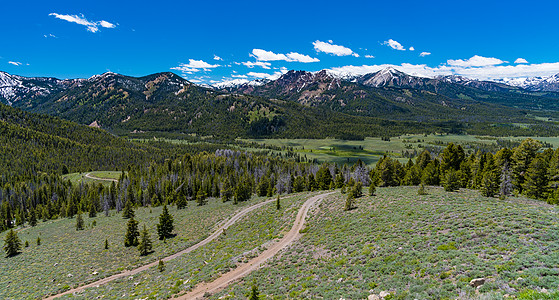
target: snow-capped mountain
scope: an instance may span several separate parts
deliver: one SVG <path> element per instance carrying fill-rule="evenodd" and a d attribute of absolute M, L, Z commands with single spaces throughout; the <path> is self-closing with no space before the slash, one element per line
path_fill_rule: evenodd
<path fill-rule="evenodd" d="M 16 75 L 12 75 L 5 72 L 0 71 L 0 102 L 11 105 L 16 102 L 26 99 L 32 99 L 49 96 L 50 95 L 61 91 L 72 86 L 79 85 L 84 79 L 60 80 L 55 78 L 45 77 L 25 77 Z"/>
<path fill-rule="evenodd" d="M 232 80 L 224 81 L 212 84 L 211 87 L 215 88 L 216 89 L 233 89 L 238 88 L 244 85 L 249 86 L 258 86 L 263 85 L 271 81 L 268 79 L 258 79 L 250 81 L 246 79 L 234 79 Z"/>
<path fill-rule="evenodd" d="M 559 92 L 559 74 L 555 74 L 555 75 L 547 77 L 533 77 L 525 78 L 503 79 L 498 82 L 502 82 L 508 85 L 519 87 L 531 91 L 557 92 Z"/>

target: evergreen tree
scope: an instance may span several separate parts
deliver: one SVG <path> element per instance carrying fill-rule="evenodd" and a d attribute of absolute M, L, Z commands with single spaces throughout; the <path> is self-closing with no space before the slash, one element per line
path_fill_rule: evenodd
<path fill-rule="evenodd" d="M 230 201 L 233 195 L 232 189 L 229 180 L 225 180 L 222 182 L 222 186 L 220 190 L 222 202 L 225 202 Z"/>
<path fill-rule="evenodd" d="M 158 235 L 160 240 L 162 240 L 172 237 L 172 232 L 174 228 L 173 222 L 173 218 L 169 213 L 166 205 L 164 205 L 163 210 L 160 216 L 159 217 L 159 224 L 157 224 L 157 229 Z"/>
<path fill-rule="evenodd" d="M 132 205 L 132 201 L 128 200 L 129 201 L 126 201 L 125 207 L 123 211 L 123 218 L 126 219 L 134 218 L 135 217 L 135 213 L 133 208 Z"/>
<path fill-rule="evenodd" d="M 139 234 L 138 229 L 138 223 L 133 217 L 129 219 L 127 226 L 127 230 L 125 235 L 125 239 L 124 243 L 125 247 L 136 246 L 138 245 L 138 238 Z"/>
<path fill-rule="evenodd" d="M 257 186 L 257 195 L 261 197 L 263 197 L 267 195 L 268 194 L 268 190 L 271 184 L 270 183 L 270 178 L 266 176 L 263 176 Z"/>
<path fill-rule="evenodd" d="M 280 210 L 281 208 L 280 197 L 279 193 L 276 199 L 276 210 Z"/>
<path fill-rule="evenodd" d="M 97 213 L 95 206 L 93 202 L 91 202 L 89 206 L 89 217 L 92 218 L 96 217 L 96 213 Z"/>
<path fill-rule="evenodd" d="M 249 295 L 249 300 L 259 300 L 260 298 L 258 287 L 257 288 L 256 284 L 253 284 L 251 288 L 250 297 Z"/>
<path fill-rule="evenodd" d="M 14 229 L 10 229 L 10 230 L 6 235 L 4 241 L 5 242 L 4 249 L 5 253 L 6 251 L 6 256 L 9 257 L 17 255 L 21 249 L 21 241 L 17 235 L 13 230 Z"/>
<path fill-rule="evenodd" d="M 83 220 L 81 212 L 78 212 L 76 220 L 76 230 L 84 230 L 84 220 Z"/>
<path fill-rule="evenodd" d="M 196 202 L 198 206 L 202 206 L 206 204 L 207 200 L 206 202 L 207 195 L 205 191 L 201 188 L 197 190 L 196 197 Z"/>
<path fill-rule="evenodd" d="M 493 197 L 494 195 L 498 193 L 500 186 L 500 172 L 499 168 L 495 163 L 494 156 L 490 153 L 485 153 L 485 160 L 484 167 L 482 173 L 482 180 L 480 189 L 483 196 L 489 197 Z"/>
<path fill-rule="evenodd" d="M 165 265 L 163 260 L 161 259 L 159 259 L 158 266 L 158 268 L 157 266 L 159 272 L 163 272 L 165 269 Z"/>
<path fill-rule="evenodd" d="M 344 210 L 347 211 L 348 211 L 354 208 L 354 205 L 355 199 L 352 193 L 348 193 L 345 204 Z"/>
<path fill-rule="evenodd" d="M 444 190 L 448 192 L 452 192 L 457 191 L 460 187 L 460 182 L 459 180 L 460 178 L 457 171 L 454 171 L 454 169 L 449 169 L 445 174 L 443 184 Z"/>
<path fill-rule="evenodd" d="M 37 225 L 37 217 L 35 209 L 32 209 L 30 210 L 29 225 L 33 227 Z"/>
<path fill-rule="evenodd" d="M 141 256 L 144 256 L 148 254 L 152 251 L 152 243 L 150 239 L 149 233 L 147 229 L 145 224 L 144 224 L 140 239 L 140 244 L 139 242 L 138 249 L 139 251 Z"/>
<path fill-rule="evenodd" d="M 41 245 L 41 241 L 40 237 L 37 237 L 36 243 L 38 247 L 39 246 Z"/>
<path fill-rule="evenodd" d="M 323 164 L 316 174 L 316 178 L 317 184 L 319 189 L 324 190 L 328 190 L 332 181 L 332 176 L 329 169 L 328 165 L 324 164 Z"/>
<path fill-rule="evenodd" d="M 547 173 L 547 162 L 544 158 L 540 157 L 536 157 L 530 164 L 524 176 L 525 180 L 522 186 L 524 192 L 528 197 L 536 199 L 545 199 L 547 195 L 548 180 Z"/>
<path fill-rule="evenodd" d="M 181 194 L 182 195 L 177 195 L 176 202 L 177 209 L 182 209 L 186 208 L 188 204 L 186 196 Z"/>
<path fill-rule="evenodd" d="M 28 246 L 29 248 L 29 242 L 26 240 L 24 244 L 26 249 Z"/>
<path fill-rule="evenodd" d="M 376 188 L 374 184 L 372 182 L 369 187 L 369 196 L 374 196 L 376 191 Z"/>
<path fill-rule="evenodd" d="M 529 138 L 522 141 L 520 145 L 514 149 L 511 157 L 512 165 L 512 177 L 514 186 L 519 192 L 523 192 L 525 177 L 525 173 L 530 165 L 532 161 L 536 156 L 537 152 L 541 147 L 541 143 Z"/>
<path fill-rule="evenodd" d="M 440 167 L 441 173 L 445 174 L 446 172 L 451 170 L 455 171 L 459 170 L 461 164 L 464 159 L 465 155 L 464 151 L 460 145 L 457 146 L 453 143 L 449 143 L 447 147 L 445 148 L 441 154 L 440 163 Z"/>
<path fill-rule="evenodd" d="M 335 179 L 334 184 L 335 188 L 340 188 L 344 186 L 345 182 L 343 175 L 344 174 L 338 173 L 337 173 L 335 177 Z"/>
<path fill-rule="evenodd" d="M 105 239 L 104 248 L 105 249 L 109 249 L 109 246 L 108 239 Z"/>

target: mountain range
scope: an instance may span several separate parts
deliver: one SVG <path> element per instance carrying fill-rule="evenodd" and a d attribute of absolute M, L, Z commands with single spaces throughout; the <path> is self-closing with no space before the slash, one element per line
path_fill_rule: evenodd
<path fill-rule="evenodd" d="M 29 111 L 52 115 L 83 124 L 104 128 L 118 135 L 148 132 L 207 135 L 237 137 L 271 136 L 282 137 L 347 137 L 429 131 L 487 132 L 501 129 L 501 124 L 522 123 L 542 127 L 556 126 L 534 119 L 533 114 L 553 115 L 559 111 L 559 93 L 554 91 L 552 77 L 532 82 L 530 89 L 501 82 L 480 81 L 458 76 L 444 76 L 429 78 L 408 75 L 391 67 L 374 73 L 357 76 L 340 76 L 326 70 L 317 72 L 289 71 L 275 80 L 238 81 L 207 87 L 194 84 L 171 72 L 158 73 L 142 77 L 132 77 L 109 72 L 84 79 L 61 80 L 47 77 L 24 77 L 0 72 L 0 102 Z M 508 128 L 509 133 L 523 131 L 518 128 Z M 310 132 L 307 127 L 317 129 Z"/>

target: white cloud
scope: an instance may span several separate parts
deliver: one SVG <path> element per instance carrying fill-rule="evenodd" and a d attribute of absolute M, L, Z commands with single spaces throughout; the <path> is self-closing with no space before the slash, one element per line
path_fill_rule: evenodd
<path fill-rule="evenodd" d="M 396 50 L 405 51 L 406 49 L 398 42 L 392 39 L 388 39 L 390 40 L 384 42 L 383 44 L 388 46 Z"/>
<path fill-rule="evenodd" d="M 260 78 L 267 78 L 271 76 L 273 76 L 273 74 L 263 73 L 251 72 L 250 71 L 247 75 L 251 77 Z"/>
<path fill-rule="evenodd" d="M 217 64 L 213 65 L 203 61 L 204 60 L 199 60 L 189 59 L 189 63 L 188 64 L 182 63 L 177 67 L 172 67 L 171 69 L 180 71 L 184 73 L 191 74 L 194 72 L 197 72 L 201 70 L 208 71 L 209 71 L 214 68 L 219 67 L 221 66 Z"/>
<path fill-rule="evenodd" d="M 410 51 L 415 51 L 415 48 L 414 47 L 410 47 L 409 50 Z"/>
<path fill-rule="evenodd" d="M 214 58 L 213 59 L 218 61 L 222 61 L 224 60 L 220 57 L 214 54 Z"/>
<path fill-rule="evenodd" d="M 318 62 L 320 59 L 309 57 L 311 56 L 301 54 L 299 53 L 293 52 L 286 54 L 278 54 L 271 51 L 267 51 L 262 49 L 253 49 L 251 56 L 255 58 L 260 61 L 276 61 L 299 62 L 307 63 L 314 62 Z"/>
<path fill-rule="evenodd" d="M 11 64 L 15 66 L 20 66 L 23 64 L 20 62 L 9 61 L 8 63 Z"/>
<path fill-rule="evenodd" d="M 341 75 L 361 75 L 369 73 L 373 73 L 388 67 L 392 67 L 402 72 L 412 75 L 432 78 L 441 75 L 458 75 L 480 80 L 494 80 L 506 78 L 522 78 L 540 76 L 545 77 L 554 75 L 559 73 L 559 62 L 554 63 L 530 64 L 508 65 L 488 65 L 473 67 L 468 67 L 455 65 L 443 64 L 436 67 L 430 67 L 424 64 L 415 65 L 406 63 L 399 65 L 384 64 L 380 65 L 367 65 L 357 66 L 349 65 L 330 69 L 333 73 Z"/>
<path fill-rule="evenodd" d="M 528 64 L 528 61 L 526 59 L 522 58 L 518 58 L 513 62 L 516 64 Z"/>
<path fill-rule="evenodd" d="M 47 38 L 58 38 L 56 36 L 52 34 L 47 34 L 49 35 L 45 34 L 44 37 Z"/>
<path fill-rule="evenodd" d="M 318 52 L 322 52 L 338 56 L 347 56 L 351 55 L 357 57 L 359 57 L 359 55 L 349 48 L 339 45 L 334 45 L 330 39 L 328 42 L 324 42 L 317 40 L 313 43 L 314 49 Z"/>
<path fill-rule="evenodd" d="M 115 28 L 116 26 L 115 24 L 108 22 L 104 20 L 98 21 L 90 21 L 85 18 L 82 13 L 80 16 L 76 15 L 66 15 L 54 13 L 50 13 L 49 16 L 53 16 L 56 18 L 81 25 L 86 26 L 87 30 L 93 33 L 99 32 L 99 27 L 108 28 Z"/>
<path fill-rule="evenodd" d="M 363 57 L 368 58 L 376 58 L 372 55 L 366 55 Z"/>
<path fill-rule="evenodd" d="M 289 60 L 288 61 L 300 62 L 304 63 L 319 62 L 319 59 L 310 57 L 310 56 L 294 52 L 290 52 L 292 53 L 288 53 L 287 56 Z"/>
<path fill-rule="evenodd" d="M 493 57 L 485 57 L 476 55 L 466 60 L 459 59 L 457 60 L 447 60 L 447 64 L 452 66 L 469 67 L 477 67 L 490 66 L 502 64 L 507 62 Z"/>
<path fill-rule="evenodd" d="M 246 78 L 249 76 L 243 75 L 237 75 L 233 74 L 232 76 L 231 74 L 231 77 L 236 78 Z"/>
<path fill-rule="evenodd" d="M 253 49 L 251 56 L 255 57 L 257 60 L 262 61 L 278 61 L 282 60 L 286 61 L 288 57 L 283 54 L 277 54 L 271 51 L 267 51 L 262 49 Z"/>
<path fill-rule="evenodd" d="M 422 57 L 428 56 L 432 54 L 429 52 L 421 52 L 420 55 Z"/>
<path fill-rule="evenodd" d="M 261 67 L 265 69 L 270 69 L 271 63 L 267 62 L 260 61 L 254 62 L 246 61 L 248 62 L 244 62 L 240 63 L 250 68 L 254 68 L 253 67 L 257 66 Z"/>

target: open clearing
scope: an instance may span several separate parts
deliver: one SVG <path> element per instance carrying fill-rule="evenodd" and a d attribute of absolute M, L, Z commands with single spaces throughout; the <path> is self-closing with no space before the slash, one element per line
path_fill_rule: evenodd
<path fill-rule="evenodd" d="M 280 255 L 268 261 L 267 265 L 244 278 L 241 282 L 211 296 L 210 299 L 245 299 L 253 282 L 257 284 L 261 293 L 272 299 L 307 299 L 312 298 L 335 299 L 365 299 L 372 293 L 391 292 L 394 299 L 474 299 L 483 295 L 492 297 L 484 299 L 502 299 L 504 294 L 513 294 L 526 299 L 557 299 L 559 292 L 537 294 L 543 290 L 556 291 L 559 284 L 559 226 L 558 209 L 542 202 L 520 198 L 504 200 L 481 197 L 477 191 L 464 190 L 454 193 L 448 193 L 439 188 L 428 188 L 429 195 L 417 196 L 417 187 L 398 187 L 394 188 L 378 188 L 376 196 L 358 198 L 357 209 L 347 212 L 343 211 L 345 197 L 341 195 L 324 198 L 318 211 L 310 215 L 307 232 L 300 240 Z M 484 277 L 487 282 L 477 290 L 469 286 L 470 279 Z"/>
<path fill-rule="evenodd" d="M 506 140 L 519 142 L 529 137 L 492 137 L 468 135 L 452 135 L 448 134 L 438 135 L 405 135 L 397 137 L 393 137 L 388 141 L 377 138 L 366 138 L 362 141 L 355 141 L 332 139 L 243 139 L 243 141 L 280 147 L 292 147 L 295 152 L 310 159 L 316 159 L 320 162 L 326 162 L 342 164 L 346 163 L 353 164 L 359 159 L 371 167 L 375 165 L 380 158 L 384 155 L 389 155 L 403 162 L 407 162 L 408 158 L 404 157 L 403 153 L 407 151 L 411 153 L 415 150 L 418 154 L 426 147 L 440 147 L 451 142 L 457 144 L 465 145 L 465 149 L 475 149 L 476 146 L 491 145 L 495 145 L 497 140 Z M 559 146 L 559 137 L 531 137 L 540 141 L 550 143 L 555 148 Z M 258 149 L 247 148 L 247 150 L 256 150 Z"/>
<path fill-rule="evenodd" d="M 120 177 L 122 173 L 121 171 L 91 171 L 93 172 L 73 173 L 63 175 L 63 178 L 69 180 L 74 184 L 87 183 L 99 183 L 105 185 L 109 185 L 113 182 L 117 181 Z"/>
<path fill-rule="evenodd" d="M 28 240 L 30 246 L 23 249 L 21 254 L 10 258 L 0 257 L 0 299 L 20 298 L 22 294 L 28 299 L 32 299 L 58 293 L 123 271 L 133 269 L 178 252 L 195 244 L 207 237 L 212 232 L 216 230 L 219 223 L 228 218 L 238 210 L 264 200 L 266 198 L 254 198 L 250 201 L 234 205 L 230 202 L 222 203 L 220 199 L 210 198 L 207 205 L 200 206 L 190 203 L 186 209 L 178 210 L 173 206 L 168 208 L 175 220 L 175 232 L 177 236 L 164 242 L 157 239 L 156 225 L 163 207 L 139 208 L 135 211 L 140 228 L 146 224 L 151 236 L 155 253 L 141 257 L 135 247 L 124 247 L 123 243 L 127 220 L 122 218 L 122 214 L 111 210 L 109 218 L 100 212 L 96 218 L 90 218 L 83 214 L 86 227 L 84 231 L 76 231 L 75 226 L 76 220 L 66 218 L 53 221 L 41 222 L 35 227 L 27 227 L 18 234 L 23 243 Z M 109 250 L 104 249 L 105 238 L 109 243 Z M 41 245 L 36 245 L 37 237 L 41 237 Z M 5 232 L 0 237 L 4 239 Z"/>

